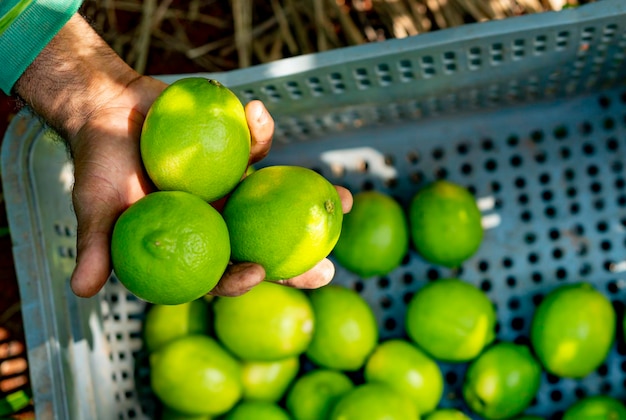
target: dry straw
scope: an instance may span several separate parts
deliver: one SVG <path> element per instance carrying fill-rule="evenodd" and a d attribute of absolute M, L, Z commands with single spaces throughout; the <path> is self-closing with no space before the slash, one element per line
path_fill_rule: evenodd
<path fill-rule="evenodd" d="M 269 0 L 265 1 L 239 0 L 222 1 L 214 0 L 87 0 L 83 6 L 83 12 L 115 50 L 140 73 L 155 73 L 172 70 L 172 66 L 184 64 L 184 71 L 222 71 L 276 60 L 281 58 L 392 38 L 401 38 L 439 29 L 457 26 L 470 22 L 479 22 L 553 10 L 559 10 L 566 5 L 576 5 L 577 0 Z"/>

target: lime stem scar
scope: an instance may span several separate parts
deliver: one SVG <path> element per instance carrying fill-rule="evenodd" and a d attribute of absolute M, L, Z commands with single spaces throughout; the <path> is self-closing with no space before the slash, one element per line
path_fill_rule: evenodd
<path fill-rule="evenodd" d="M 332 200 L 331 201 L 330 199 L 325 201 L 324 206 L 326 210 L 328 213 L 333 214 L 335 209 L 335 206 Z"/>

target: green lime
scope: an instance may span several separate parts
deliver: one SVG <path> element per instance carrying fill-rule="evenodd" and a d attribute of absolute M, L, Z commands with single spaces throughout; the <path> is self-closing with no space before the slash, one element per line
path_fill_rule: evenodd
<path fill-rule="evenodd" d="M 472 420 L 461 411 L 456 409 L 448 408 L 442 408 L 434 411 L 427 415 L 423 420 Z"/>
<path fill-rule="evenodd" d="M 146 314 L 143 331 L 144 342 L 148 351 L 153 352 L 165 344 L 179 337 L 194 334 L 200 334 L 208 332 L 209 322 L 209 313 L 208 306 L 203 298 L 178 305 L 154 305 L 150 306 Z"/>
<path fill-rule="evenodd" d="M 313 309 L 309 300 L 302 290 L 267 282 L 262 282 L 243 295 L 235 297 L 219 297 L 214 302 L 214 327 L 217 337 L 231 352 L 243 360 L 262 361 L 275 361 L 299 355 L 306 350 L 313 337 L 314 323 Z"/>
<path fill-rule="evenodd" d="M 412 241 L 416 249 L 424 259 L 432 263 L 448 267 L 458 267 L 479 249 L 483 236 L 483 230 L 481 222 L 481 214 L 474 197 L 468 190 L 457 184 L 443 180 L 434 182 L 423 188 L 412 198 L 409 208 L 409 220 Z"/>
<path fill-rule="evenodd" d="M 365 364 L 364 375 L 367 382 L 380 382 L 385 383 L 399 392 L 403 393 L 413 401 L 419 413 L 423 415 L 434 410 L 440 402 L 443 392 L 444 385 L 443 376 L 437 363 L 429 356 L 409 342 L 399 339 L 391 339 L 378 345 Z"/>
<path fill-rule="evenodd" d="M 226 415 L 224 420 L 291 420 L 287 412 L 277 404 L 269 401 L 243 401 L 238 404 Z"/>
<path fill-rule="evenodd" d="M 399 266 L 408 251 L 409 241 L 408 225 L 404 211 L 400 204 L 388 195 L 375 191 L 366 191 L 354 195 L 352 210 L 344 216 L 340 237 L 332 253 L 337 262 L 349 270 L 364 278 L 383 275 L 387 274 Z"/>
<path fill-rule="evenodd" d="M 133 204 L 121 214 L 114 227 L 111 243 L 111 254 L 114 271 L 121 283 L 132 293 L 143 300 L 157 304 L 174 305 L 189 302 L 199 298 L 209 292 L 219 281 L 227 266 L 230 256 L 230 243 L 228 230 L 220 214 L 210 205 L 195 195 L 178 191 L 159 191 L 148 194 Z"/>
<path fill-rule="evenodd" d="M 483 291 L 468 282 L 453 278 L 435 280 L 417 291 L 408 303 L 405 319 L 405 326 L 408 336 L 421 348 L 437 360 L 452 362 L 465 362 L 474 358 L 489 344 L 495 339 L 495 333 L 496 315 L 494 305 Z"/>
<path fill-rule="evenodd" d="M 256 262 L 265 268 L 267 280 L 289 279 L 307 271 L 330 254 L 340 235 L 343 217 L 341 201 L 336 188 L 322 176 L 310 169 L 294 166 L 271 166 L 256 170 L 242 181 L 233 192 L 225 206 L 223 215 L 231 235 L 232 258 L 236 261 Z"/>
<path fill-rule="evenodd" d="M 563 415 L 562 420 L 626 420 L 626 406 L 615 398 L 604 395 L 595 395 L 586 397 L 576 402 L 567 409 Z"/>
<path fill-rule="evenodd" d="M 300 364 L 297 356 L 287 358 L 275 361 L 243 361 L 242 365 L 243 399 L 252 400 L 278 402 L 286 391 L 298 372 Z"/>
<path fill-rule="evenodd" d="M 151 387 L 157 397 L 167 406 L 176 411 L 193 415 L 218 415 L 229 411 L 240 399 L 242 395 L 241 370 L 239 363 L 216 341 L 210 337 L 203 335 L 190 335 L 174 340 L 150 355 L 151 381 Z"/>
<path fill-rule="evenodd" d="M 337 400 L 350 390 L 354 388 L 354 384 L 348 376 L 342 372 L 334 370 L 320 368 L 309 371 L 295 380 L 292 387 L 288 392 L 286 400 L 286 405 L 294 420 L 325 420 L 329 418 L 330 412 Z"/>
<path fill-rule="evenodd" d="M 312 340 L 306 351 L 306 356 L 318 366 L 333 369 L 349 371 L 355 371 L 361 368 L 377 344 L 378 338 L 378 329 L 376 319 L 371 308 L 364 298 L 355 291 L 342 286 L 331 284 L 308 292 L 313 309 L 315 321 L 315 326 Z"/>
<path fill-rule="evenodd" d="M 379 383 L 366 383 L 357 386 L 342 396 L 336 403 L 331 413 L 329 420 L 418 420 L 420 417 L 414 405 L 408 397 L 385 384 Z"/>
<path fill-rule="evenodd" d="M 538 391 L 541 381 L 542 370 L 539 362 L 535 360 L 528 347 L 508 342 L 500 342 L 489 347 L 468 366 L 462 389 L 464 399 L 472 410 L 486 419 L 506 419 L 522 413 L 531 403 Z"/>
<path fill-rule="evenodd" d="M 184 191 L 197 195 L 206 201 L 213 201 L 226 195 L 237 185 L 246 170 L 250 152 L 250 134 L 243 105 L 234 93 L 218 82 L 200 77 L 188 77 L 177 80 L 166 88 L 154 102 L 147 113 L 141 134 L 140 146 L 142 160 L 149 177 L 159 190 Z"/>
<path fill-rule="evenodd" d="M 548 293 L 535 311 L 531 326 L 531 342 L 538 357 L 545 369 L 555 375 L 563 377 L 582 378 L 598 368 L 605 360 L 614 342 L 616 323 L 616 314 L 610 301 L 589 283 L 582 282 L 560 286 Z"/>

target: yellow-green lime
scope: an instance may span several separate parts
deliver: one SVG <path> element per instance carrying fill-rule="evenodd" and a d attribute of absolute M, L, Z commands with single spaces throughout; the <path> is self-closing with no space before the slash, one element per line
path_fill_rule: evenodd
<path fill-rule="evenodd" d="M 438 364 L 428 355 L 408 341 L 397 339 L 392 339 L 381 343 L 377 346 L 366 362 L 364 370 L 364 376 L 367 382 L 379 382 L 384 383 L 410 398 L 416 406 L 418 412 L 422 415 L 433 411 L 438 405 L 443 394 L 444 384 L 443 376 Z"/>
<path fill-rule="evenodd" d="M 448 267 L 458 267 L 479 249 L 483 236 L 483 230 L 481 222 L 481 215 L 474 197 L 467 189 L 455 183 L 443 180 L 438 180 L 428 185 L 417 192 L 410 202 L 409 211 L 409 220 L 412 241 L 416 249 L 423 258 L 432 263 Z"/>
<path fill-rule="evenodd" d="M 144 343 L 148 352 L 153 352 L 165 344 L 175 339 L 186 335 L 207 333 L 210 324 L 208 306 L 205 300 L 201 298 L 193 301 L 177 305 L 153 305 L 149 307 L 146 314 L 143 331 Z"/>
<path fill-rule="evenodd" d="M 190 335 L 174 340 L 150 355 L 151 381 L 151 387 L 158 398 L 167 406 L 177 411 L 191 415 L 219 415 L 227 412 L 239 401 L 242 395 L 241 370 L 240 363 L 214 339 L 205 335 Z"/>
<path fill-rule="evenodd" d="M 471 362 L 466 372 L 462 390 L 465 401 L 474 412 L 487 419 L 507 419 L 522 413 L 531 403 L 538 391 L 541 381 L 542 368 L 539 362 L 535 359 L 527 346 L 515 344 L 510 342 L 500 342 L 487 348 L 484 352 Z"/>
<path fill-rule="evenodd" d="M 355 387 L 352 381 L 344 372 L 330 369 L 319 368 L 312 370 L 297 378 L 288 392 L 286 399 L 286 407 L 294 420 L 327 420 L 336 401 L 349 391 Z"/>
<path fill-rule="evenodd" d="M 609 299 L 587 282 L 579 282 L 560 286 L 548 293 L 535 310 L 531 326 L 531 342 L 538 357 L 545 369 L 555 375 L 563 377 L 582 378 L 598 368 L 605 360 L 614 342 L 616 323 L 616 314 Z"/>
<path fill-rule="evenodd" d="M 264 266 L 267 280 L 288 279 L 304 273 L 330 254 L 340 234 L 343 216 L 340 197 L 333 185 L 321 175 L 310 169 L 296 166 L 271 166 L 256 170 L 239 184 L 226 203 L 223 214 L 231 235 L 232 258 L 236 261 L 254 262 Z"/>
<path fill-rule="evenodd" d="M 231 352 L 243 360 L 262 361 L 275 361 L 302 354 L 307 348 L 312 339 L 314 327 L 314 314 L 310 301 L 302 290 L 267 282 L 262 282 L 243 295 L 236 297 L 218 297 L 214 304 L 214 327 L 217 337 Z"/>
<path fill-rule="evenodd" d="M 377 345 L 379 333 L 376 318 L 370 306 L 360 294 L 353 290 L 342 286 L 332 284 L 310 291 L 308 295 L 312 305 L 315 321 L 315 327 L 312 340 L 306 351 L 306 356 L 318 366 L 333 369 L 348 371 L 356 371 L 364 365 L 367 358 Z"/>
<path fill-rule="evenodd" d="M 468 416 L 461 411 L 456 409 L 450 408 L 440 408 L 430 413 L 424 417 L 424 420 L 472 420 Z"/>
<path fill-rule="evenodd" d="M 419 420 L 420 416 L 411 400 L 403 394 L 396 391 L 387 385 L 382 383 L 366 383 L 357 386 L 345 394 L 338 400 L 333 409 L 329 418 L 331 420 Z"/>
<path fill-rule="evenodd" d="M 350 271 L 364 278 L 383 275 L 387 274 L 399 266 L 408 250 L 409 242 L 408 223 L 403 209 L 399 203 L 389 195 L 376 191 L 367 191 L 354 194 L 352 210 L 344 216 L 340 237 L 332 253 L 337 262 Z"/>
<path fill-rule="evenodd" d="M 281 399 L 289 386 L 297 375 L 300 365 L 298 356 L 294 356 L 275 361 L 242 361 L 242 370 L 243 398 L 249 400 L 277 402 Z"/>
<path fill-rule="evenodd" d="M 250 152 L 250 134 L 243 105 L 234 93 L 217 81 L 199 77 L 188 77 L 177 80 L 166 88 L 153 103 L 146 116 L 141 133 L 140 146 L 142 160 L 149 177 L 159 190 L 185 191 L 199 196 L 206 201 L 213 201 L 224 196 L 233 189 L 240 180 L 246 170 Z"/>
<path fill-rule="evenodd" d="M 454 278 L 437 279 L 427 284 L 417 291 L 408 303 L 405 318 L 405 325 L 406 331 L 411 340 L 437 360 L 449 362 L 466 362 L 478 356 L 485 346 L 491 343 L 495 337 L 496 314 L 494 306 L 487 295 L 475 286 L 465 281 Z"/>
<path fill-rule="evenodd" d="M 626 406 L 621 402 L 615 398 L 607 395 L 595 395 L 583 398 L 572 405 L 564 412 L 562 420 L 626 420 Z"/>
<path fill-rule="evenodd" d="M 287 412 L 276 403 L 265 401 L 241 401 L 225 416 L 224 420 L 291 420 Z"/>
<path fill-rule="evenodd" d="M 209 292 L 217 283 L 224 272 L 230 258 L 230 242 L 227 227 L 221 216 L 212 206 L 193 194 L 177 191 L 158 191 L 149 194 L 140 199 L 123 212 L 115 224 L 111 241 L 111 254 L 114 271 L 121 283 L 131 292 L 143 300 L 157 304 L 174 305 L 189 302 L 199 298 Z"/>

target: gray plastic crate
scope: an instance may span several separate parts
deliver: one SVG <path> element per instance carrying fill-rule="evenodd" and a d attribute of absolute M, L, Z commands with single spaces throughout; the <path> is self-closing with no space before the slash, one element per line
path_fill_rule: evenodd
<path fill-rule="evenodd" d="M 277 123 L 274 147 L 262 165 L 293 164 L 315 168 L 335 183 L 347 186 L 354 192 L 373 188 L 389 193 L 405 204 L 425 182 L 444 177 L 469 187 L 480 202 L 487 230 L 481 249 L 458 273 L 427 264 L 412 250 L 399 269 L 384 277 L 362 280 L 339 267 L 334 281 L 357 289 L 373 306 L 384 338 L 403 335 L 403 312 L 412 293 L 430 280 L 454 274 L 483 288 L 498 307 L 500 339 L 527 342 L 531 314 L 542 295 L 562 283 L 581 280 L 590 281 L 613 301 L 622 316 L 626 279 L 626 5 L 620 0 L 605 0 L 575 9 L 470 25 L 403 39 L 303 56 L 222 74 L 207 74 L 233 89 L 244 102 L 258 98 L 266 103 Z M 95 299 L 76 299 L 67 283 L 74 264 L 76 225 L 70 202 L 72 170 L 63 146 L 47 128 L 24 110 L 13 120 L 2 145 L 3 184 L 20 288 L 37 417 L 67 419 L 127 419 L 153 416 L 155 404 L 145 387 L 146 369 L 142 359 L 141 324 L 145 304 L 127 293 L 113 278 Z M 606 364 L 583 380 L 566 380 L 545 375 L 538 397 L 528 412 L 553 417 L 581 396 L 602 393 L 626 399 L 626 351 L 621 334 Z M 459 393 L 465 365 L 441 365 L 447 381 L 442 405 L 463 407 Z M 162 78 L 171 82 L 181 75 Z"/>

